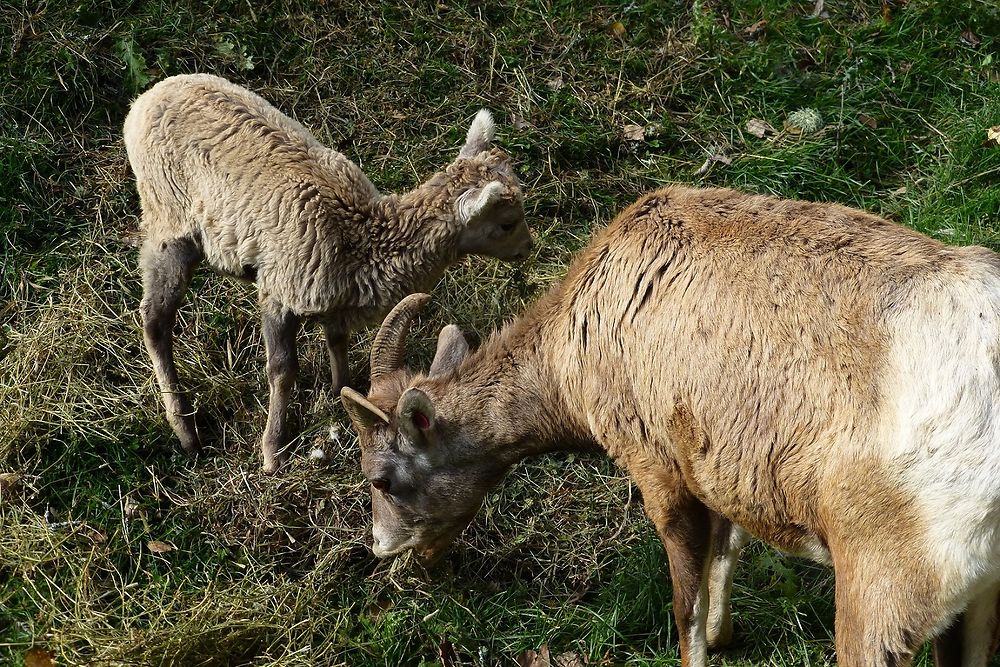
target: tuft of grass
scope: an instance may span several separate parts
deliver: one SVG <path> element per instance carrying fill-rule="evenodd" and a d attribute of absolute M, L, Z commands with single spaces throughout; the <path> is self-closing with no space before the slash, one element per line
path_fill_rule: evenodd
<path fill-rule="evenodd" d="M 826 1 L 826 16 L 811 16 L 815 3 L 782 0 L 634 2 L 621 6 L 542 1 L 515 4 L 300 1 L 138 2 L 5 4 L 0 9 L 0 472 L 20 474 L 20 490 L 0 496 L 0 664 L 21 665 L 28 648 L 45 647 L 66 665 L 432 665 L 449 646 L 460 666 L 512 665 L 528 648 L 577 653 L 594 665 L 679 665 L 665 555 L 627 478 L 604 458 L 567 453 L 518 465 L 440 567 L 428 573 L 407 558 L 379 563 L 368 551 L 369 510 L 356 441 L 329 385 L 324 348 L 313 328 L 300 335 L 302 370 L 291 412 L 300 427 L 291 466 L 277 479 L 260 475 L 257 440 L 264 424 L 266 388 L 254 293 L 248 286 L 200 272 L 179 315 L 176 356 L 211 446 L 198 460 L 181 457 L 165 420 L 138 329 L 137 201 L 119 133 L 130 99 L 157 80 L 181 72 L 210 71 L 252 88 L 360 164 L 382 191 L 406 190 L 451 160 L 474 113 L 485 105 L 498 115 L 502 143 L 518 163 L 538 248 L 523 266 L 471 259 L 446 274 L 413 334 L 414 363 L 427 364 L 438 327 L 457 321 L 475 337 L 483 337 L 560 278 L 574 251 L 637 195 L 670 181 L 714 185 L 861 206 L 951 243 L 979 243 L 998 250 L 1000 149 L 984 145 L 985 129 L 1000 123 L 1000 10 L 990 0 Z M 713 665 L 833 665 L 833 604 L 830 572 L 753 544 L 739 569 L 733 598 L 737 645 L 713 659 Z M 816 108 L 824 127 L 808 135 L 783 129 L 790 112 Z M 350 351 L 352 369 L 363 379 L 372 331 L 358 333 Z M 760 138 L 745 129 L 753 118 L 768 122 L 778 133 Z M 304 457 L 313 446 L 327 450 L 328 464 L 316 465 Z M 719 151 L 731 160 L 698 169 Z M 627 125 L 644 128 L 641 141 L 625 135 Z M 167 543 L 170 551 L 151 552 L 149 542 Z"/>

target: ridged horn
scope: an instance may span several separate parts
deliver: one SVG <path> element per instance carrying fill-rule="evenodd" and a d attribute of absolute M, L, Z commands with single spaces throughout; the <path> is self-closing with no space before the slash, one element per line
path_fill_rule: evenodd
<path fill-rule="evenodd" d="M 371 352 L 370 362 L 372 383 L 378 378 L 394 371 L 401 367 L 405 353 L 405 342 L 413 320 L 421 309 L 431 298 L 429 294 L 415 293 L 403 298 L 386 316 L 374 340 Z"/>

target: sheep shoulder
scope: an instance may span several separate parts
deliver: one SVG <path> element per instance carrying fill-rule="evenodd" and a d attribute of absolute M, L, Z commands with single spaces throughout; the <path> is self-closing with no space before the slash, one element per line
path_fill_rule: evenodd
<path fill-rule="evenodd" d="M 923 519 L 914 499 L 934 473 L 929 463 L 922 481 L 906 470 L 930 446 L 958 460 L 974 455 L 991 437 L 1000 438 L 985 400 L 972 406 L 968 396 L 1000 393 L 996 371 L 1000 350 L 1000 276 L 995 255 L 982 249 L 953 248 L 867 213 L 840 206 L 786 201 L 723 190 L 666 188 L 638 201 L 608 226 L 577 261 L 559 291 L 557 310 L 544 301 L 547 343 L 562 390 L 610 452 L 631 469 L 680 465 L 689 484 L 706 504 L 782 547 L 816 556 L 833 519 L 861 489 L 845 487 L 846 470 L 887 506 L 908 505 L 912 533 Z M 939 426 L 955 422 L 948 416 L 958 414 L 979 440 Z M 984 479 L 981 499 L 1000 492 L 997 484 Z M 907 419 L 915 415 L 927 427 L 922 431 Z M 914 382 L 930 375 L 940 382 Z M 939 401 L 943 385 L 949 400 Z"/>

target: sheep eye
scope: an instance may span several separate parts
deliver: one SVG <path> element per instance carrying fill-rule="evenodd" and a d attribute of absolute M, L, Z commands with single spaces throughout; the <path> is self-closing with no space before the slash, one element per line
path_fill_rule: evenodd
<path fill-rule="evenodd" d="M 500 229 L 506 233 L 512 232 L 517 225 L 517 221 L 512 222 L 504 223 L 500 225 Z"/>

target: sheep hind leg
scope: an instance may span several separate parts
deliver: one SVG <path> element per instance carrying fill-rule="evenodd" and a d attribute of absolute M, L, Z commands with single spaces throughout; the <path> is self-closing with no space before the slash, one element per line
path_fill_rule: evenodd
<path fill-rule="evenodd" d="M 349 339 L 349 335 L 334 325 L 327 323 L 322 323 L 331 367 L 331 373 L 334 395 L 339 394 L 340 389 L 348 385 L 350 381 L 350 377 L 347 352 Z"/>
<path fill-rule="evenodd" d="M 1000 594 L 1000 587 L 994 585 L 971 601 L 964 614 L 964 642 L 961 667 L 986 667 L 997 648 L 996 644 L 998 629 L 1000 629 L 1000 618 L 998 618 L 998 594 Z"/>
<path fill-rule="evenodd" d="M 950 625 L 933 640 L 933 655 L 935 667 L 962 667 L 962 654 L 964 639 L 964 629 L 965 613 L 963 612 L 956 617 Z"/>
<path fill-rule="evenodd" d="M 950 626 L 943 631 L 934 639 L 933 645 L 934 667 L 986 667 L 997 648 L 997 634 L 1000 629 L 1000 609 L 998 609 L 998 596 L 1000 588 L 992 587 L 970 602 L 967 608 L 954 619 Z"/>
<path fill-rule="evenodd" d="M 718 649 L 728 646 L 732 641 L 733 630 L 732 625 L 730 600 L 735 569 L 741 550 L 749 540 L 749 535 L 744 530 L 721 515 L 713 515 L 712 554 L 709 564 L 708 589 L 709 603 L 706 630 L 707 641 L 709 649 Z"/>
<path fill-rule="evenodd" d="M 932 572 L 923 571 L 916 565 L 908 570 L 899 562 L 889 563 L 879 562 L 878 554 L 867 553 L 855 546 L 832 552 L 836 575 L 836 617 L 835 624 L 837 664 L 843 667 L 909 667 L 917 650 L 941 620 L 941 610 L 933 602 L 939 595 L 937 579 Z"/>
<path fill-rule="evenodd" d="M 145 346 L 150 357 L 162 397 L 168 421 L 184 450 L 190 453 L 197 453 L 201 446 L 194 419 L 192 406 L 181 388 L 173 354 L 173 329 L 177 311 L 192 277 L 195 268 L 202 258 L 201 250 L 193 239 L 185 237 L 166 241 L 147 239 L 142 247 L 140 260 L 143 277 L 143 295 L 140 308 Z"/>
<path fill-rule="evenodd" d="M 262 330 L 267 356 L 267 375 L 269 386 L 269 404 L 267 422 L 262 439 L 263 469 L 267 474 L 276 472 L 286 456 L 284 449 L 288 441 L 287 410 L 291 393 L 298 371 L 298 364 L 295 338 L 300 321 L 299 317 L 281 305 L 271 301 L 261 302 Z"/>

